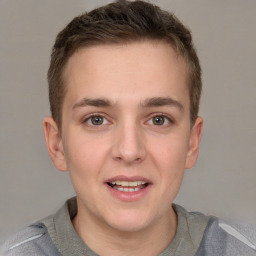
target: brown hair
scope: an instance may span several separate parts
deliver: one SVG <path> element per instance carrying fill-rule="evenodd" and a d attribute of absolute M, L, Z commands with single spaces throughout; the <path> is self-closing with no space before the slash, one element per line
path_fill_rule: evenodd
<path fill-rule="evenodd" d="M 121 0 L 96 9 L 88 13 L 85 13 L 75 18 L 58 34 L 52 50 L 50 66 L 48 72 L 49 93 L 50 107 L 52 115 L 58 126 L 61 130 L 62 108 L 66 90 L 65 82 L 63 78 L 63 73 L 66 63 L 74 52 L 83 47 L 102 44 L 114 44 L 127 43 L 142 40 L 154 40 L 168 42 L 177 52 L 177 53 L 184 57 L 188 65 L 189 72 L 188 79 L 188 84 L 190 99 L 190 114 L 191 124 L 194 124 L 198 114 L 200 97 L 202 84 L 200 63 L 193 45 L 190 31 L 172 14 L 162 10 L 158 7 L 143 1 L 132 1 Z"/>

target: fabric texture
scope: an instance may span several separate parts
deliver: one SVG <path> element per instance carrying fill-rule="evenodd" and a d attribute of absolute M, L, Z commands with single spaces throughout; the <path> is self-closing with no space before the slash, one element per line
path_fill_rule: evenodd
<path fill-rule="evenodd" d="M 183 207 L 176 205 L 172 205 L 178 216 L 178 224 L 175 236 L 171 243 L 159 256 L 224 256 L 239 256 L 243 255 L 250 256 L 256 256 L 256 229 L 248 225 L 237 223 L 227 223 L 215 217 L 209 217 L 197 212 L 187 212 Z M 77 212 L 76 198 L 72 198 L 66 202 L 62 208 L 57 213 L 46 218 L 20 231 L 0 245 L 0 256 L 12 256 L 16 255 L 25 256 L 30 256 L 34 255 L 43 256 L 69 256 L 73 255 L 80 256 L 98 256 L 80 238 L 74 229 L 71 221 L 75 216 Z"/>

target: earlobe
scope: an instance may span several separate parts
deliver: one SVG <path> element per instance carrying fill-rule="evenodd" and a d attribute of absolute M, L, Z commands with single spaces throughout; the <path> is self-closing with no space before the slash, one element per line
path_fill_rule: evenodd
<path fill-rule="evenodd" d="M 49 116 L 44 119 L 44 131 L 45 139 L 49 155 L 51 158 L 56 168 L 61 171 L 66 171 L 67 167 L 66 166 L 66 161 L 61 136 L 60 136 L 58 127 L 56 123 L 53 119 L 53 118 Z"/>
<path fill-rule="evenodd" d="M 193 127 L 192 128 L 190 136 L 189 147 L 186 160 L 186 164 L 185 168 L 188 169 L 192 168 L 196 162 L 198 155 L 199 151 L 199 147 L 202 134 L 203 123 L 203 119 L 201 117 L 197 117 L 197 118 Z"/>

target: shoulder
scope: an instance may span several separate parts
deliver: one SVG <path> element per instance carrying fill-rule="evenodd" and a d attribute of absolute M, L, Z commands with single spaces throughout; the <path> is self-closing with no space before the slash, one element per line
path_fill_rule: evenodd
<path fill-rule="evenodd" d="M 60 255 L 53 243 L 50 237 L 47 229 L 43 223 L 39 222 L 29 226 L 19 231 L 8 239 L 0 244 L 0 256 L 11 256 L 18 255 L 22 256 L 23 255 L 30 256 L 39 255 L 37 256 L 43 255 L 60 256 Z"/>
<path fill-rule="evenodd" d="M 180 206 L 174 204 L 174 208 L 178 216 L 178 226 L 177 233 L 180 233 L 181 240 L 180 247 L 185 248 L 185 247 L 189 248 L 189 252 L 193 251 L 193 255 L 198 256 L 214 256 L 218 255 L 225 256 L 239 256 L 243 255 L 250 256 L 256 256 L 256 226 L 240 222 L 232 221 L 226 221 L 213 216 L 207 216 L 198 212 L 188 212 Z M 182 255 L 187 255 L 183 253 Z"/>
<path fill-rule="evenodd" d="M 202 240 L 198 251 L 197 252 L 196 256 L 206 256 L 221 255 L 230 256 L 228 255 L 237 256 L 243 255 L 252 256 L 256 256 L 256 227 L 252 225 L 244 223 L 238 222 L 225 221 L 217 218 L 211 218 L 208 223 Z"/>
<path fill-rule="evenodd" d="M 209 221 L 214 217 L 204 215 L 204 214 L 197 212 L 189 212 L 179 205 L 173 204 L 174 210 L 176 211 L 178 218 L 178 229 L 177 231 L 183 239 L 183 243 L 189 240 L 194 250 L 197 250 L 202 240 L 207 226 Z M 183 238 L 186 237 L 186 239 Z"/>

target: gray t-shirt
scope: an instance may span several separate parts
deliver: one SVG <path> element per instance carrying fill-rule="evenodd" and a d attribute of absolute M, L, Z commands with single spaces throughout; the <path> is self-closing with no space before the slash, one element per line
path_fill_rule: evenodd
<path fill-rule="evenodd" d="M 247 225 L 242 225 L 237 223 L 229 224 L 220 220 L 215 217 L 208 217 L 200 213 L 194 212 L 187 212 L 183 207 L 176 205 L 172 205 L 178 217 L 178 224 L 175 236 L 173 240 L 170 244 L 159 256 L 217 256 L 239 256 L 243 255 L 250 256 L 256 256 L 256 230 Z M 62 208 L 57 213 L 46 218 L 22 230 L 3 243 L 0 247 L 0 256 L 12 256 L 16 255 L 25 256 L 36 255 L 41 256 L 45 255 L 54 256 L 94 256 L 98 255 L 94 252 L 83 242 L 74 229 L 71 221 L 75 216 L 77 212 L 76 198 L 72 198 L 66 202 Z"/>
<path fill-rule="evenodd" d="M 91 256 L 96 256 L 96 254 L 83 242 L 74 229 L 71 220 L 75 217 L 77 210 L 76 200 L 73 198 L 66 203 L 55 215 L 49 217 L 42 221 L 46 226 L 48 228 L 49 234 L 55 245 L 60 252 L 64 256 L 69 256 L 71 255 L 82 256 L 86 255 Z M 208 222 L 209 217 L 203 215 L 198 213 L 192 213 L 188 214 L 186 210 L 180 206 L 176 205 L 173 205 L 178 217 L 178 225 L 177 229 L 176 234 L 172 242 L 165 251 L 160 254 L 161 256 L 170 255 L 176 255 L 175 252 L 179 252 L 180 254 L 190 256 L 194 256 L 198 248 L 203 236 L 206 227 Z"/>

